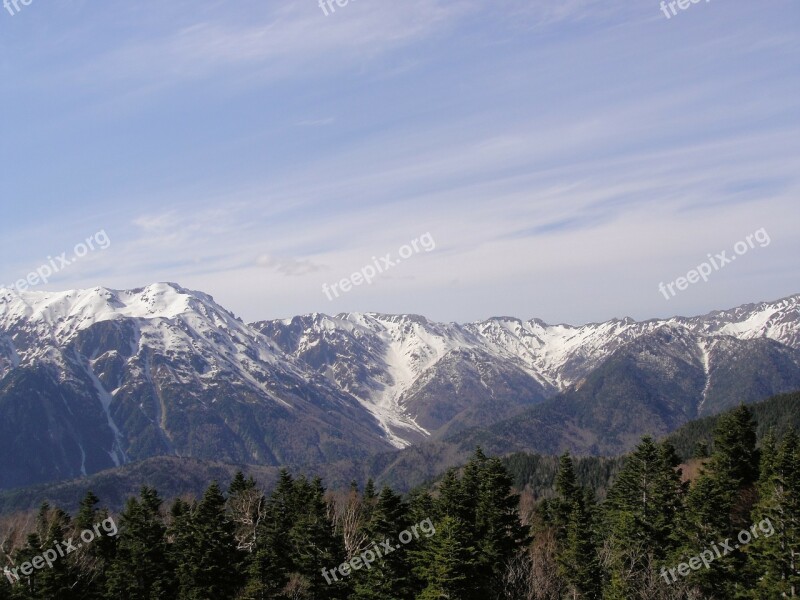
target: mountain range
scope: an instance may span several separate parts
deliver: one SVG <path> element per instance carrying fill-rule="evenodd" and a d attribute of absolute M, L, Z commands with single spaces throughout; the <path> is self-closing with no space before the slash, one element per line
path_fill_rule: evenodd
<path fill-rule="evenodd" d="M 694 317 L 639 321 L 628 318 L 576 326 L 500 317 L 470 324 L 438 323 L 417 315 L 386 315 L 374 313 L 315 314 L 246 324 L 207 295 L 168 282 L 131 290 L 91 289 L 60 292 L 3 292 L 0 317 L 0 490 L 66 479 L 161 455 L 269 466 L 318 464 L 414 453 L 425 447 L 464 447 L 478 442 L 495 451 L 618 453 L 628 450 L 643 432 L 666 433 L 694 418 L 714 414 L 740 402 L 754 402 L 778 393 L 800 389 L 800 295 Z"/>

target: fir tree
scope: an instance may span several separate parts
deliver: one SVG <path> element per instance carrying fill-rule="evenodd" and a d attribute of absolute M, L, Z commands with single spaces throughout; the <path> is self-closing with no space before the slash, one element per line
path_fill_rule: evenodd
<path fill-rule="evenodd" d="M 577 484 L 573 462 L 570 456 L 568 452 L 560 457 L 559 468 L 556 480 L 556 487 L 559 497 L 554 503 L 555 526 L 558 541 L 557 560 L 561 577 L 571 586 L 571 598 L 598 598 L 600 590 L 600 567 L 592 532 L 593 526 L 591 511 L 594 501 L 588 491 L 584 492 Z"/>
<path fill-rule="evenodd" d="M 228 518 L 225 509 L 225 499 L 217 483 L 213 483 L 206 491 L 202 499 L 192 511 L 176 522 L 177 531 L 174 546 L 174 555 L 177 565 L 177 576 L 179 584 L 178 600 L 224 600 L 234 598 L 240 583 L 235 570 L 240 561 L 236 547 L 233 531 L 233 525 Z"/>
<path fill-rule="evenodd" d="M 347 586 L 329 584 L 322 575 L 322 568 L 326 565 L 339 565 L 344 559 L 344 545 L 342 540 L 336 536 L 333 523 L 329 517 L 324 488 L 320 479 L 316 478 L 310 482 L 302 478 L 294 482 L 294 493 L 298 507 L 302 509 L 294 518 L 290 532 L 290 538 L 295 559 L 293 567 L 295 572 L 304 578 L 311 596 L 320 599 L 339 598 Z"/>
<path fill-rule="evenodd" d="M 678 461 L 673 448 L 666 444 L 659 446 L 647 435 L 627 460 L 612 488 L 604 505 L 604 524 L 605 540 L 603 553 L 608 576 L 605 596 L 612 599 L 634 597 L 645 585 L 643 578 L 653 564 L 664 560 L 677 545 L 672 534 L 685 489 L 680 480 L 680 472 L 676 469 Z"/>
<path fill-rule="evenodd" d="M 248 580 L 245 598 L 249 600 L 264 600 L 276 597 L 289 583 L 293 567 L 290 539 L 290 530 L 295 517 L 294 480 L 286 469 L 282 469 L 276 486 L 267 502 L 265 518 L 258 524 L 254 554 L 248 568 Z"/>
<path fill-rule="evenodd" d="M 411 597 L 410 567 L 409 562 L 412 548 L 401 547 L 375 560 L 369 569 L 363 569 L 354 573 L 355 592 L 351 597 L 358 600 L 377 600 L 389 597 L 401 600 Z M 365 529 L 370 546 L 374 543 L 381 549 L 380 543 L 390 539 L 392 547 L 397 545 L 397 537 L 407 524 L 407 509 L 401 498 L 388 487 L 384 487 L 380 494 L 371 519 Z"/>
<path fill-rule="evenodd" d="M 161 513 L 162 502 L 156 490 L 143 486 L 139 499 L 130 498 L 120 518 L 120 530 L 116 557 L 109 571 L 107 588 L 110 596 L 124 600 L 167 600 L 175 597 L 176 591 L 174 584 L 174 566 L 171 562 L 166 540 L 166 528 Z"/>
<path fill-rule="evenodd" d="M 753 511 L 753 523 L 757 525 L 752 531 L 760 535 L 748 549 L 748 565 L 751 576 L 751 597 L 790 598 L 800 596 L 800 441 L 795 431 L 789 431 L 779 449 L 775 448 L 774 439 L 762 446 L 762 471 L 759 481 L 760 499 Z"/>
<path fill-rule="evenodd" d="M 472 586 L 474 581 L 474 570 L 477 565 L 475 548 L 465 544 L 464 540 L 469 539 L 465 527 L 457 518 L 446 516 L 437 524 L 436 535 L 432 537 L 417 565 L 416 571 L 424 586 L 418 600 L 455 600 L 475 597 L 475 592 Z"/>
<path fill-rule="evenodd" d="M 756 426 L 749 408 L 743 405 L 720 417 L 715 428 L 712 454 L 701 475 L 692 486 L 686 500 L 686 507 L 680 530 L 681 546 L 673 557 L 675 561 L 682 561 L 703 551 L 713 543 L 734 540 L 740 530 L 749 528 L 752 508 L 756 495 L 756 483 L 759 466 L 759 454 L 756 447 Z M 687 579 L 700 587 L 704 593 L 717 597 L 734 598 L 748 585 L 744 551 L 737 549 L 730 553 L 715 560 L 708 569 L 693 571 Z"/>
<path fill-rule="evenodd" d="M 501 580 L 509 563 L 519 550 L 530 542 L 529 531 L 521 525 L 518 514 L 519 496 L 511 492 L 512 480 L 498 458 L 482 460 L 479 474 L 480 480 L 477 497 L 475 525 L 481 570 L 483 588 L 487 591 L 499 589 Z M 465 480 L 465 484 L 470 485 L 470 481 Z M 469 487 L 464 492 L 469 493 Z"/>
<path fill-rule="evenodd" d="M 28 536 L 27 545 L 16 554 L 16 565 L 34 561 L 45 553 L 59 547 L 63 550 L 64 556 L 59 556 L 52 562 L 52 566 L 33 570 L 30 575 L 25 576 L 14 586 L 13 597 L 29 599 L 80 600 L 80 594 L 73 589 L 80 575 L 74 564 L 72 553 L 76 551 L 81 542 L 73 537 L 71 519 L 65 512 L 57 508 L 52 509 L 46 502 L 41 507 L 37 516 L 36 531 Z"/>

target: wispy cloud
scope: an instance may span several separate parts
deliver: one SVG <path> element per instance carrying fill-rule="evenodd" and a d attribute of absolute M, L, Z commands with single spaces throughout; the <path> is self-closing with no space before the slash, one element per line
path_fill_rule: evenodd
<path fill-rule="evenodd" d="M 251 2 L 237 9 L 228 7 L 211 15 L 204 13 L 193 23 L 172 29 L 164 28 L 150 35 L 112 45 L 67 72 L 76 81 L 126 83 L 130 85 L 174 85 L 217 75 L 225 76 L 232 83 L 262 83 L 279 78 L 307 77 L 313 72 L 347 69 L 395 48 L 415 42 L 451 25 L 470 10 L 469 4 L 452 0 L 408 0 L 402 3 L 373 0 L 350 7 L 347 16 L 334 23 L 322 17 L 314 2 L 269 4 Z"/>
<path fill-rule="evenodd" d="M 777 0 L 767 8 L 734 1 L 669 22 L 659 16 L 658 7 L 615 0 L 502 0 L 494 5 L 471 0 L 359 0 L 326 19 L 315 3 L 175 1 L 158 9 L 132 3 L 38 5 L 13 23 L 14 60 L 2 65 L 13 115 L 2 133 L 14 153 L 3 182 L 16 214 L 0 222 L 4 281 L 91 230 L 105 228 L 115 240 L 112 248 L 73 271 L 58 286 L 109 285 L 125 288 L 163 279 L 206 290 L 250 319 L 329 309 L 319 291 L 325 270 L 345 274 L 427 230 L 437 237 L 437 249 L 396 274 L 337 301 L 337 309 L 421 312 L 436 318 L 464 320 L 499 313 L 563 320 L 604 319 L 618 311 L 650 317 L 665 306 L 651 288 L 655 272 L 670 274 L 757 226 L 767 227 L 775 241 L 768 253 L 710 285 L 682 296 L 670 309 L 690 313 L 759 296 L 785 295 L 798 277 L 796 262 L 800 151 L 798 36 L 784 16 L 796 0 Z"/>
<path fill-rule="evenodd" d="M 257 258 L 256 263 L 258 266 L 274 270 L 286 276 L 300 276 L 329 269 L 323 265 L 319 265 L 310 260 L 293 258 L 283 258 L 266 255 L 262 255 Z"/>

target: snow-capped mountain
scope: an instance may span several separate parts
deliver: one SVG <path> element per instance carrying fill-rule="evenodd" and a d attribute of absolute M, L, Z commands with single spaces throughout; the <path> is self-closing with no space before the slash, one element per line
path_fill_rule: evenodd
<path fill-rule="evenodd" d="M 703 367 L 708 384 L 718 363 L 728 360 L 715 342 L 726 337 L 748 340 L 767 338 L 800 351 L 800 295 L 785 299 L 692 318 L 676 318 L 638 322 L 629 318 L 580 326 L 550 325 L 536 319 L 525 321 L 504 316 L 466 325 L 435 323 L 417 315 L 343 314 L 335 316 L 316 314 L 290 319 L 254 323 L 254 327 L 272 339 L 283 351 L 314 369 L 342 390 L 354 395 L 375 415 L 394 440 L 415 441 L 421 435 L 449 433 L 460 425 L 479 425 L 511 415 L 514 411 L 575 386 L 619 349 L 664 327 L 683 329 L 693 336 L 692 352 Z M 445 409 L 435 404 L 437 397 L 475 396 L 475 404 L 487 396 L 501 401 L 477 416 L 474 409 L 466 416 L 447 410 L 448 426 L 434 416 Z M 479 373 L 474 378 L 465 377 L 466 366 L 474 366 Z M 452 382 L 449 390 L 441 388 L 441 380 Z M 499 383 L 514 380 L 512 388 Z M 702 408 L 704 397 L 697 399 Z M 496 370 L 503 365 L 502 375 Z"/>
<path fill-rule="evenodd" d="M 800 382 L 800 296 L 695 317 L 637 322 L 630 318 L 574 327 L 501 317 L 467 325 L 435 323 L 417 315 L 319 314 L 245 324 L 205 294 L 168 283 L 124 292 L 102 288 L 64 292 L 0 292 L 0 454 L 8 468 L 0 474 L 0 488 L 72 476 L 159 454 L 171 454 L 264 464 L 298 464 L 357 457 L 506 420 L 562 392 L 580 389 L 590 375 L 639 340 L 678 336 L 684 342 L 670 347 L 677 357 L 667 358 L 664 344 L 644 345 L 636 361 L 654 361 L 662 379 L 679 365 L 690 365 L 692 382 L 686 415 L 717 411 L 732 401 L 724 390 L 735 362 L 756 355 L 778 374 L 752 387 L 745 401 L 754 401 Z"/>
<path fill-rule="evenodd" d="M 174 284 L 158 284 L 135 290 L 119 291 L 100 288 L 60 293 L 25 292 L 10 299 L 0 322 L 0 456 L 15 458 L 0 475 L 0 485 L 38 480 L 38 474 L 67 476 L 90 472 L 154 455 L 170 454 L 270 464 L 301 463 L 364 455 L 391 447 L 378 424 L 364 411 L 358 401 L 280 351 L 268 339 L 233 316 L 205 294 L 188 291 Z"/>

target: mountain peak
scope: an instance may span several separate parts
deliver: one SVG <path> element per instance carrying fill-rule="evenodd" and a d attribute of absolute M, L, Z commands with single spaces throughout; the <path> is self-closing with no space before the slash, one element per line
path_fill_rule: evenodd
<path fill-rule="evenodd" d="M 14 384 L 4 392 L 14 399 L 0 404 L 0 421 L 12 432 L 17 408 L 27 407 L 26 436 L 30 443 L 50 436 L 51 423 L 66 423 L 57 435 L 72 439 L 56 468 L 76 474 L 158 453 L 223 457 L 237 461 L 305 462 L 319 458 L 406 445 L 430 438 L 439 439 L 465 428 L 490 423 L 565 392 L 615 356 L 629 356 L 617 364 L 639 364 L 657 372 L 652 381 L 671 381 L 672 366 L 689 369 L 699 408 L 717 407 L 724 391 L 715 382 L 721 369 L 774 366 L 777 374 L 768 392 L 800 380 L 800 322 L 797 296 L 689 318 L 657 319 L 641 322 L 627 318 L 573 327 L 503 316 L 471 324 L 440 323 L 415 314 L 345 313 L 330 317 L 321 313 L 250 324 L 243 323 L 207 295 L 167 281 L 126 291 L 99 287 L 61 292 L 29 291 L 10 294 L 0 319 L 0 379 Z M 37 469 L 20 464 L 13 481 L 24 481 Z M 19 436 L 0 436 L 10 445 Z M 735 364 L 740 356 L 760 358 Z M 52 413 L 50 419 L 39 419 L 41 411 Z"/>

